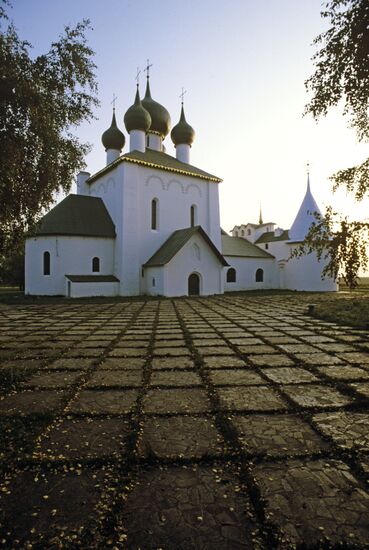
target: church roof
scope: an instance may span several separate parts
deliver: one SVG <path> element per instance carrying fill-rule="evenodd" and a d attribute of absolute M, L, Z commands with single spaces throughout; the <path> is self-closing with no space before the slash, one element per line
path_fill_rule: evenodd
<path fill-rule="evenodd" d="M 227 266 L 228 264 L 222 255 L 210 239 L 201 226 L 187 228 L 178 230 L 174 232 L 144 265 L 146 267 L 162 266 L 167 264 L 182 248 L 189 240 L 193 235 L 198 234 L 202 236 L 205 241 L 209 246 L 223 266 Z"/>
<path fill-rule="evenodd" d="M 121 156 L 113 162 L 92 176 L 87 181 L 87 183 L 92 183 L 100 177 L 114 168 L 122 162 L 130 162 L 151 168 L 163 170 L 215 182 L 220 182 L 223 180 L 214 175 L 208 173 L 190 164 L 184 163 L 165 153 L 147 148 L 145 152 L 141 152 L 136 150 L 125 154 Z"/>
<path fill-rule="evenodd" d="M 44 235 L 56 235 L 98 237 L 107 237 L 114 238 L 116 235 L 114 224 L 101 198 L 70 194 L 41 219 L 32 234 L 37 236 Z"/>
<path fill-rule="evenodd" d="M 285 241 L 289 240 L 289 232 L 288 230 L 284 230 L 280 235 L 276 236 L 274 231 L 266 232 L 261 235 L 255 242 L 258 244 L 265 243 L 280 241 Z"/>
<path fill-rule="evenodd" d="M 261 249 L 246 239 L 239 237 L 232 237 L 228 235 L 222 235 L 222 254 L 225 256 L 236 256 L 240 257 L 261 258 L 273 258 L 275 257 Z"/>

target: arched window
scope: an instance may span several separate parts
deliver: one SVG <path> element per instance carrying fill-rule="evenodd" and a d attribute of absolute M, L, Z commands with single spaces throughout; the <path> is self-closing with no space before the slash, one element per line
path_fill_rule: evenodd
<path fill-rule="evenodd" d="M 236 270 L 232 267 L 228 269 L 227 274 L 227 279 L 226 277 L 227 282 L 232 283 L 236 282 Z"/>
<path fill-rule="evenodd" d="M 98 257 L 94 257 L 92 260 L 92 272 L 96 273 L 100 272 L 100 259 Z"/>
<path fill-rule="evenodd" d="M 247 231 L 247 235 L 250 236 L 251 235 L 251 231 L 249 228 Z"/>
<path fill-rule="evenodd" d="M 43 255 L 43 274 L 46 275 L 50 275 L 51 269 L 50 253 L 47 250 Z"/>
<path fill-rule="evenodd" d="M 153 230 L 157 230 L 158 226 L 158 199 L 153 199 L 151 203 L 151 229 Z"/>
<path fill-rule="evenodd" d="M 197 224 L 197 206 L 195 205 L 191 205 L 190 212 L 190 226 L 193 227 Z"/>
<path fill-rule="evenodd" d="M 264 274 L 263 269 L 259 268 L 256 272 L 255 279 L 256 282 L 263 282 L 263 276 Z"/>
<path fill-rule="evenodd" d="M 243 238 L 244 234 L 244 230 L 241 230 L 241 235 Z"/>
<path fill-rule="evenodd" d="M 236 229 L 235 233 L 235 237 L 238 237 L 238 232 Z"/>

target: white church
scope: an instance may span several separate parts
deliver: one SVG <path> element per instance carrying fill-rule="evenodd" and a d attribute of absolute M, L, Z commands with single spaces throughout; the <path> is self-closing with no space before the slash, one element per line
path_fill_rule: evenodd
<path fill-rule="evenodd" d="M 309 178 L 305 196 L 290 229 L 284 230 L 271 223 L 264 223 L 260 215 L 259 224 L 249 223 L 234 227 L 229 236 L 220 227 L 218 187 L 222 179 L 190 164 L 190 151 L 196 133 L 186 120 L 182 101 L 180 120 L 170 132 L 176 151 L 176 158 L 166 154 L 163 142 L 170 130 L 171 120 L 168 111 L 152 98 L 148 78 L 144 100 L 140 100 L 138 85 L 134 104 L 125 112 L 124 121 L 129 137 L 129 152 L 122 154 L 126 139 L 117 126 L 114 109 L 111 127 L 103 133 L 102 140 L 106 153 L 106 166 L 96 173 L 80 172 L 77 177 L 77 194 L 70 194 L 42 218 L 36 229 L 26 240 L 25 293 L 32 295 L 61 295 L 69 297 L 159 295 L 165 296 L 210 295 L 233 291 L 261 289 L 284 289 L 314 291 L 335 291 L 338 285 L 332 278 L 321 279 L 323 265 L 314 254 L 291 259 L 291 252 L 304 238 L 319 209 L 310 190 Z"/>

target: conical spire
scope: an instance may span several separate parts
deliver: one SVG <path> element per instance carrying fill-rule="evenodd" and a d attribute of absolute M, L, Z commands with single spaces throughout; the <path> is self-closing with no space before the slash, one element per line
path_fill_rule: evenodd
<path fill-rule="evenodd" d="M 260 203 L 259 219 L 259 225 L 262 225 L 263 223 L 262 210 L 261 205 Z"/>
<path fill-rule="evenodd" d="M 116 122 L 115 112 L 115 108 L 114 106 L 112 120 L 110 128 L 106 130 L 103 134 L 101 139 L 104 146 L 106 150 L 111 149 L 121 151 L 124 146 L 125 142 L 125 138 L 123 133 L 119 129 Z"/>
<path fill-rule="evenodd" d="M 305 195 L 298 212 L 289 232 L 289 238 L 293 241 L 303 241 L 307 234 L 312 223 L 316 221 L 314 213 L 322 214 L 311 192 L 310 185 L 310 176 L 308 171 L 307 178 L 307 186 Z"/>

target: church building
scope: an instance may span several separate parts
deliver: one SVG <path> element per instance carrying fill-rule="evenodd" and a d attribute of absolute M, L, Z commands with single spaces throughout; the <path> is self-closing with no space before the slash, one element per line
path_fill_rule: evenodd
<path fill-rule="evenodd" d="M 308 184 L 306 194 L 290 230 L 284 230 L 271 223 L 264 223 L 260 215 L 259 224 L 236 225 L 229 236 L 220 227 L 218 187 L 222 179 L 190 164 L 190 151 L 196 133 L 186 120 L 182 102 L 179 122 L 173 127 L 170 134 L 176 150 L 176 157 L 166 154 L 163 142 L 170 131 L 171 121 L 168 111 L 151 97 L 149 79 L 147 75 L 146 95 L 141 102 L 138 85 L 133 105 L 125 113 L 124 122 L 129 138 L 129 151 L 122 154 L 126 139 L 117 125 L 114 109 L 110 128 L 103 133 L 102 142 L 106 152 L 106 166 L 96 173 L 80 172 L 77 177 L 77 194 L 70 194 L 43 217 L 35 230 L 26 240 L 25 293 L 33 295 L 63 295 L 69 297 L 159 295 L 166 296 L 209 295 L 232 291 L 259 289 L 284 289 L 325 291 L 338 289 L 333 279 L 320 279 L 324 265 L 313 254 L 291 260 L 290 253 L 304 238 L 314 218 L 313 213 L 319 211 Z"/>

